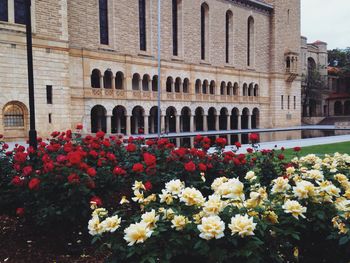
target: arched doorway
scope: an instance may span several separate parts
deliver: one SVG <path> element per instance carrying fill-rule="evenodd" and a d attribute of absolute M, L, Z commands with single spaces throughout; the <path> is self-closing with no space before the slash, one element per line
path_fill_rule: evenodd
<path fill-rule="evenodd" d="M 191 122 L 190 124 L 191 118 L 191 112 L 190 108 L 186 107 L 185 107 L 181 110 L 180 125 L 181 132 L 190 132 L 191 130 Z M 181 146 L 188 147 L 192 146 L 191 145 L 191 141 L 190 138 L 185 138 L 181 139 Z"/>
<path fill-rule="evenodd" d="M 239 119 L 238 117 L 240 114 L 239 110 L 237 108 L 233 108 L 231 112 L 231 130 L 238 130 L 239 125 L 238 121 Z M 239 142 L 239 136 L 236 134 L 231 136 L 231 143 Z"/>
<path fill-rule="evenodd" d="M 203 125 L 204 116 L 204 112 L 203 108 L 199 107 L 197 109 L 196 107 L 195 114 L 195 131 L 203 131 L 204 126 Z"/>
<path fill-rule="evenodd" d="M 144 109 L 140 106 L 135 106 L 132 111 L 131 122 L 131 133 L 134 134 L 144 134 Z"/>
<path fill-rule="evenodd" d="M 95 105 L 91 110 L 91 132 L 94 133 L 98 132 L 99 131 L 107 132 L 106 114 L 106 110 L 103 106 L 99 105 Z"/>
<path fill-rule="evenodd" d="M 241 121 L 241 126 L 242 130 L 250 128 L 249 127 L 249 110 L 248 108 L 244 108 L 242 112 Z M 245 144 L 249 143 L 249 138 L 248 134 L 242 134 L 242 143 Z"/>
<path fill-rule="evenodd" d="M 217 112 L 215 108 L 211 107 L 210 109 L 209 107 L 208 114 L 208 131 L 215 131 L 216 129 L 216 122 Z"/>
<path fill-rule="evenodd" d="M 155 106 L 150 109 L 150 113 L 149 124 L 150 122 L 149 129 L 149 133 L 152 134 L 157 133 L 158 131 L 158 108 L 159 107 Z"/>
<path fill-rule="evenodd" d="M 229 126 L 228 128 L 228 120 L 229 116 L 227 108 L 223 108 L 220 110 L 219 123 L 219 130 L 228 130 Z M 219 136 L 227 139 L 230 135 L 226 136 L 225 135 L 223 136 Z"/>
<path fill-rule="evenodd" d="M 112 133 L 124 134 L 125 136 L 126 132 L 126 109 L 122 106 L 118 105 L 113 109 L 112 116 L 112 123 L 111 127 L 112 129 Z"/>
<path fill-rule="evenodd" d="M 258 108 L 254 108 L 252 112 L 252 123 L 251 125 L 252 129 L 256 129 L 259 128 L 259 115 L 260 113 Z"/>
<path fill-rule="evenodd" d="M 165 127 L 167 132 L 170 133 L 175 133 L 176 131 L 176 109 L 173 107 L 168 107 L 166 111 L 166 123 Z"/>

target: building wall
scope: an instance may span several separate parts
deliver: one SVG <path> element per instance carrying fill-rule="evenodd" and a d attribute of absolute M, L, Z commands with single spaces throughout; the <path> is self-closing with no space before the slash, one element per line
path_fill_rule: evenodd
<path fill-rule="evenodd" d="M 224 107 L 230 111 L 237 107 L 241 112 L 247 107 L 251 113 L 254 108 L 260 109 L 260 127 L 282 127 L 300 124 L 300 77 L 295 74 L 292 81 L 285 81 L 291 75 L 286 73 L 285 54 L 293 51 L 297 56 L 300 50 L 300 0 L 284 1 L 264 1 L 273 5 L 273 12 L 241 3 L 241 1 L 209 0 L 205 2 L 209 7 L 209 57 L 206 61 L 201 61 L 200 34 L 200 7 L 203 0 L 182 1 L 179 27 L 180 33 L 179 56 L 172 56 L 172 25 L 171 0 L 162 1 L 162 70 L 161 74 L 162 104 L 162 114 L 170 106 L 174 106 L 179 113 L 184 106 L 190 107 L 192 114 L 197 107 L 203 107 L 206 113 L 211 106 L 219 110 Z M 138 73 L 141 77 L 147 73 L 151 78 L 157 74 L 157 0 L 146 0 L 147 51 L 140 51 L 139 40 L 138 1 L 134 0 L 109 1 L 108 17 L 109 23 L 109 45 L 100 45 L 98 0 L 56 0 L 44 1 L 36 0 L 33 5 L 34 57 L 37 122 L 39 134 L 45 136 L 55 129 L 74 128 L 77 123 L 84 123 L 89 132 L 91 108 L 97 105 L 103 105 L 107 110 L 107 115 L 111 117 L 114 106 L 123 105 L 130 116 L 134 106 L 141 105 L 147 113 L 156 103 L 156 96 L 154 92 L 132 91 L 132 75 Z M 28 107 L 24 26 L 0 21 L 0 50 L 1 90 L 11 95 L 0 97 L 0 108 L 10 101 L 19 101 Z M 102 88 L 98 94 L 91 87 L 90 77 L 93 69 L 99 69 L 102 74 L 109 69 L 115 74 L 119 71 L 123 72 L 125 85 L 123 91 L 114 91 L 110 94 Z M 165 92 L 166 80 L 170 76 L 190 79 L 190 90 L 188 94 L 169 94 Z M 230 63 L 225 62 L 225 15 L 229 9 L 233 14 L 233 50 Z M 251 15 L 254 20 L 254 51 L 251 66 L 247 67 L 247 43 L 248 19 Z M 196 79 L 215 81 L 216 89 L 215 95 L 195 94 L 194 88 Z M 220 85 L 222 81 L 237 83 L 240 90 L 238 96 L 220 96 Z M 245 83 L 259 86 L 259 97 L 242 97 L 242 88 Z M 46 85 L 52 85 L 54 90 L 53 105 L 46 105 Z M 6 131 L 0 124 L 0 131 L 11 137 L 22 137 Z M 48 113 L 52 113 L 53 124 L 48 124 Z M 281 109 L 281 98 L 283 94 L 285 103 Z M 290 96 L 290 108 L 286 106 Z M 297 102 L 294 108 L 294 96 Z"/>

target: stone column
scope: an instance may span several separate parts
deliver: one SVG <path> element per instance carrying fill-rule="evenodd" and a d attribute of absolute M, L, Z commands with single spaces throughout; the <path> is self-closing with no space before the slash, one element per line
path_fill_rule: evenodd
<path fill-rule="evenodd" d="M 152 135 L 155 131 L 154 118 L 154 116 L 153 115 L 150 115 L 150 131 Z"/>
<path fill-rule="evenodd" d="M 121 120 L 120 116 L 117 116 L 117 122 L 116 120 L 117 124 L 117 133 L 120 134 L 121 132 Z"/>
<path fill-rule="evenodd" d="M 227 130 L 230 131 L 231 129 L 231 116 L 229 115 L 227 115 Z M 231 134 L 228 134 L 227 137 L 227 144 L 230 145 L 231 145 Z"/>
<path fill-rule="evenodd" d="M 203 131 L 208 131 L 208 115 L 203 115 Z"/>
<path fill-rule="evenodd" d="M 128 115 L 126 117 L 126 135 L 129 136 L 131 135 L 131 117 L 132 116 Z"/>
<path fill-rule="evenodd" d="M 103 89 L 104 88 L 104 84 L 103 77 L 101 74 L 100 79 L 100 88 Z"/>
<path fill-rule="evenodd" d="M 15 15 L 14 17 L 15 12 L 14 5 L 14 1 L 12 0 L 8 0 L 8 22 L 13 23 L 15 23 Z"/>
<path fill-rule="evenodd" d="M 111 86 L 114 93 L 115 90 L 115 77 L 113 74 L 112 79 L 112 85 Z"/>
<path fill-rule="evenodd" d="M 220 129 L 220 125 L 219 121 L 220 115 L 215 115 L 215 127 L 216 131 L 219 131 Z"/>
<path fill-rule="evenodd" d="M 248 129 L 252 129 L 252 116 L 250 113 L 248 116 Z"/>
<path fill-rule="evenodd" d="M 161 116 L 161 124 L 160 128 L 161 126 L 161 131 L 165 133 L 166 133 L 166 128 L 165 130 L 166 126 L 165 128 L 166 119 L 166 116 L 162 115 Z"/>
<path fill-rule="evenodd" d="M 176 115 L 176 133 L 179 134 L 180 134 L 181 130 L 180 132 L 180 115 Z M 180 138 L 176 138 L 176 142 L 177 146 L 180 146 L 181 142 L 180 143 Z"/>
<path fill-rule="evenodd" d="M 149 134 L 149 117 L 150 116 L 146 115 L 144 117 L 144 133 L 145 135 Z"/>
<path fill-rule="evenodd" d="M 139 90 L 142 91 L 143 91 L 143 86 L 142 79 L 140 76 L 139 85 Z"/>
<path fill-rule="evenodd" d="M 190 132 L 194 132 L 195 130 L 195 126 L 194 115 L 191 114 L 190 117 Z"/>
<path fill-rule="evenodd" d="M 241 115 L 237 115 L 238 120 L 238 124 L 237 128 L 238 130 L 242 130 L 241 121 Z M 242 135 L 240 134 L 238 134 L 238 141 L 241 142 L 242 140 Z"/>
<path fill-rule="evenodd" d="M 107 115 L 106 118 L 106 132 L 107 134 L 111 134 L 111 120 L 112 116 L 111 115 Z"/>

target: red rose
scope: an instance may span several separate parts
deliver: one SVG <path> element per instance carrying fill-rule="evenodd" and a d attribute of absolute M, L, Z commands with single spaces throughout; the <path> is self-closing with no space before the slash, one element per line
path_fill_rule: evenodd
<path fill-rule="evenodd" d="M 155 144 L 155 141 L 153 140 L 147 140 L 146 143 L 147 146 L 151 146 Z"/>
<path fill-rule="evenodd" d="M 116 161 L 116 156 L 112 153 L 107 153 L 107 155 L 106 155 L 108 160 L 112 161 Z"/>
<path fill-rule="evenodd" d="M 67 178 L 68 182 L 71 184 L 79 184 L 80 182 L 80 177 L 75 173 L 70 174 Z"/>
<path fill-rule="evenodd" d="M 227 145 L 227 140 L 224 138 L 219 137 L 219 138 L 216 139 L 216 144 L 221 147 L 225 147 L 226 143 Z"/>
<path fill-rule="evenodd" d="M 99 138 L 104 138 L 105 134 L 103 131 L 99 131 L 96 133 L 96 137 Z"/>
<path fill-rule="evenodd" d="M 80 152 L 69 152 L 67 156 L 68 161 L 72 164 L 75 165 L 73 164 L 78 164 L 80 163 L 82 158 Z"/>
<path fill-rule="evenodd" d="M 146 189 L 146 191 L 148 191 L 152 189 L 152 187 L 153 187 L 151 182 L 149 181 L 148 181 L 144 183 L 144 185 Z"/>
<path fill-rule="evenodd" d="M 247 148 L 247 152 L 249 153 L 253 153 L 253 149 L 251 148 Z"/>
<path fill-rule="evenodd" d="M 22 169 L 23 175 L 27 177 L 28 176 L 33 172 L 33 168 L 30 166 L 26 166 Z"/>
<path fill-rule="evenodd" d="M 235 142 L 235 146 L 238 148 L 240 148 L 242 146 L 240 142 Z"/>
<path fill-rule="evenodd" d="M 40 185 L 40 180 L 38 178 L 34 178 L 30 180 L 28 186 L 30 190 L 38 190 Z"/>
<path fill-rule="evenodd" d="M 278 157 L 279 160 L 281 160 L 285 159 L 285 156 L 283 154 L 279 154 Z"/>
<path fill-rule="evenodd" d="M 91 167 L 92 168 L 88 168 L 87 170 L 87 174 L 92 177 L 96 176 L 96 170 L 95 169 Z"/>
<path fill-rule="evenodd" d="M 102 207 L 103 203 L 100 197 L 96 196 L 93 196 L 90 200 L 90 204 L 95 204 L 95 205 L 100 207 L 101 205 Z"/>
<path fill-rule="evenodd" d="M 257 142 L 259 139 L 259 135 L 255 133 L 253 133 L 249 135 L 249 138 L 251 142 Z"/>
<path fill-rule="evenodd" d="M 196 165 L 191 161 L 187 163 L 184 165 L 185 170 L 189 172 L 194 172 L 196 169 Z"/>
<path fill-rule="evenodd" d="M 18 208 L 16 210 L 16 215 L 20 217 L 22 217 L 25 213 L 25 209 L 22 207 Z"/>
<path fill-rule="evenodd" d="M 204 138 L 200 135 L 198 135 L 194 138 L 195 142 L 201 142 L 203 139 Z"/>
<path fill-rule="evenodd" d="M 15 176 L 15 178 L 14 176 L 11 182 L 13 185 L 18 186 L 22 186 L 23 185 L 23 181 L 21 180 L 19 176 Z"/>
<path fill-rule="evenodd" d="M 83 129 L 83 125 L 81 124 L 77 124 L 76 129 L 78 130 L 82 130 Z"/>
<path fill-rule="evenodd" d="M 156 164 L 156 157 L 152 154 L 148 153 L 144 153 L 143 155 L 144 161 L 145 162 L 147 166 L 155 166 Z"/>
<path fill-rule="evenodd" d="M 115 175 L 119 175 L 117 176 L 122 175 L 120 176 L 126 175 L 126 171 L 120 167 L 115 167 L 113 171 L 114 176 Z"/>
<path fill-rule="evenodd" d="M 141 163 L 137 163 L 133 165 L 132 170 L 137 173 L 140 173 L 144 171 L 144 167 Z"/>
<path fill-rule="evenodd" d="M 135 152 L 136 150 L 136 145 L 132 143 L 130 143 L 126 146 L 126 150 L 129 152 Z"/>
<path fill-rule="evenodd" d="M 0 133 L 0 139 L 4 138 L 3 137 L 2 133 L 1 135 Z"/>
<path fill-rule="evenodd" d="M 295 147 L 292 149 L 296 152 L 297 152 L 301 151 L 301 147 Z"/>
<path fill-rule="evenodd" d="M 201 163 L 198 165 L 198 169 L 202 172 L 205 172 L 207 170 L 207 166 L 205 164 Z"/>
<path fill-rule="evenodd" d="M 89 180 L 86 184 L 86 187 L 90 189 L 95 189 L 96 187 L 96 185 L 94 181 L 93 180 Z"/>

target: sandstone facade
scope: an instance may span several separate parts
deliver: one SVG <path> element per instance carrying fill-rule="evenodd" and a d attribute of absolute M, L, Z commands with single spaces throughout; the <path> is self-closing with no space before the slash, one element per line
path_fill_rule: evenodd
<path fill-rule="evenodd" d="M 264 1 L 236 0 L 204 0 L 177 1 L 178 56 L 173 55 L 173 0 L 163 0 L 161 10 L 161 94 L 162 130 L 166 132 L 197 131 L 204 130 L 286 127 L 301 123 L 300 0 L 268 0 Z M 133 134 L 138 132 L 151 133 L 156 131 L 157 124 L 154 107 L 158 104 L 155 84 L 157 76 L 157 0 L 145 0 L 146 50 L 140 50 L 139 0 L 108 0 L 108 45 L 100 44 L 100 16 L 98 0 L 49 0 L 45 1 L 33 0 L 32 8 L 37 129 L 41 136 L 46 136 L 52 131 L 75 127 L 77 123 L 82 123 L 86 132 L 102 129 L 110 133 L 120 133 Z M 11 138 L 25 137 L 28 129 L 28 102 L 25 35 L 25 27 L 14 20 L 14 0 L 8 0 L 8 21 L 0 21 L 0 87 L 2 94 L 0 98 L 0 132 Z M 206 58 L 201 60 L 201 7 L 204 3 L 207 8 L 205 46 Z M 12 113 L 8 106 L 14 105 L 23 112 L 23 126 L 8 125 Z M 229 10 L 233 22 L 229 27 L 229 42 L 228 63 L 226 56 L 226 15 Z M 247 65 L 248 41 L 248 19 L 253 22 L 250 27 L 250 65 Z M 99 87 L 92 88 L 93 71 L 99 72 Z M 53 91 L 52 104 L 47 103 L 47 86 L 52 86 Z"/>

